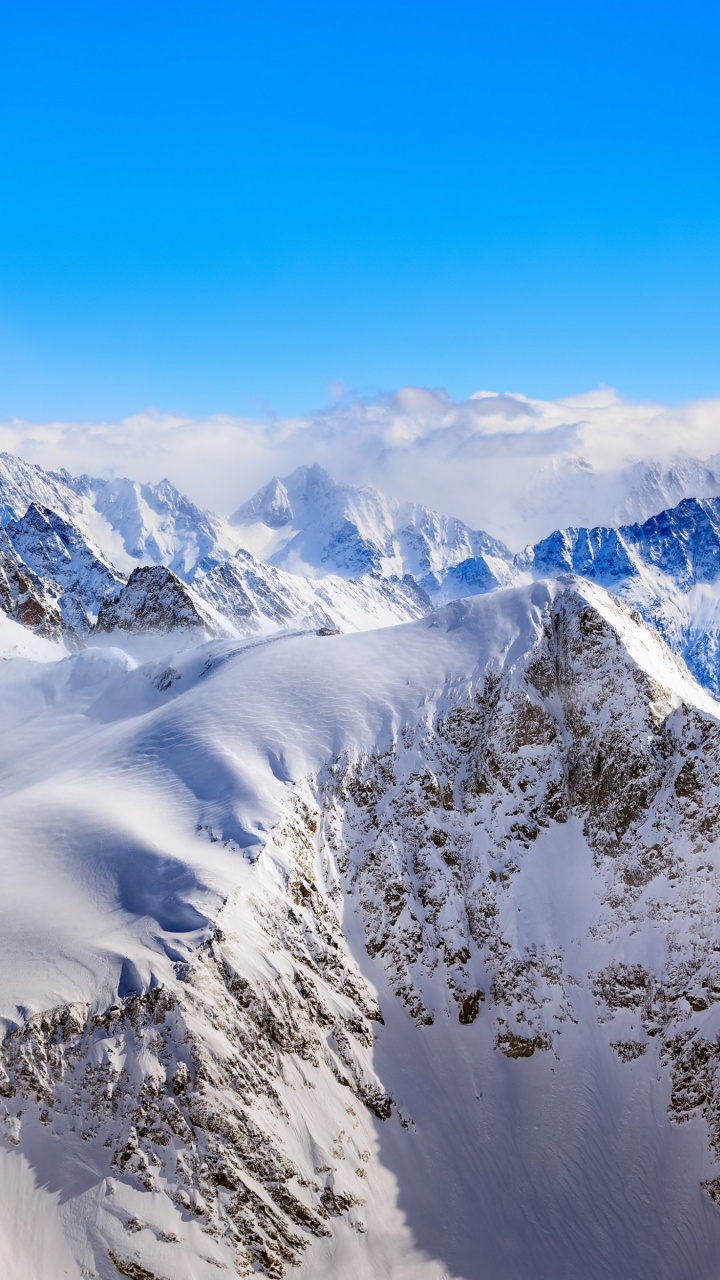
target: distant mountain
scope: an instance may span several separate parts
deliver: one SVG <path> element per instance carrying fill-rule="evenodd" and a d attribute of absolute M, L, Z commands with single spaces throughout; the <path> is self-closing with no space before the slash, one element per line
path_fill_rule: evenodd
<path fill-rule="evenodd" d="M 639 523 L 688 497 L 720 497 L 720 456 L 704 460 L 681 452 L 663 461 L 633 460 L 611 468 L 592 463 L 580 453 L 572 452 L 550 457 L 475 457 L 472 462 L 478 473 L 477 492 L 485 526 L 504 539 L 516 550 L 523 545 L 543 539 L 556 527 L 610 525 Z"/>
<path fill-rule="evenodd" d="M 103 480 L 87 476 L 73 477 L 66 471 L 51 472 L 4 452 L 0 457 L 0 523 L 5 524 L 24 515 L 30 504 L 53 511 L 67 519 L 124 574 L 141 564 L 163 564 L 181 577 L 189 578 L 200 560 L 214 554 L 232 554 L 242 545 L 227 521 L 198 507 L 185 497 L 167 479 L 155 484 L 141 484 L 128 479 Z"/>
<path fill-rule="evenodd" d="M 720 574 L 720 498 L 699 500 L 691 497 L 639 524 L 625 525 L 618 528 L 571 528 L 557 531 L 515 559 L 517 565 L 530 564 L 541 571 L 578 573 L 608 585 L 652 571 L 672 578 L 677 586 L 686 592 L 697 584 L 713 582 Z"/>
<path fill-rule="evenodd" d="M 9 616 L 42 634 L 77 643 L 90 632 L 101 610 L 101 631 L 115 626 L 145 631 L 150 625 L 153 601 L 158 604 L 156 630 L 166 630 L 167 617 L 190 617 L 193 611 L 205 620 L 211 634 L 228 630 L 241 635 L 287 628 L 361 630 L 419 618 L 433 607 L 427 594 L 409 574 L 390 580 L 374 574 L 352 581 L 336 573 L 308 578 L 262 562 L 241 546 L 241 537 L 229 522 L 197 508 L 167 481 L 145 486 L 123 478 L 107 482 L 60 472 L 49 472 L 6 454 L 0 456 L 0 605 Z M 164 595 L 162 608 L 156 578 L 135 571 L 152 566 L 169 571 L 164 590 L 174 577 L 186 584 L 185 603 L 174 612 Z M 144 586 L 151 590 L 147 602 L 140 598 Z M 129 573 L 132 588 L 123 590 Z"/>
<path fill-rule="evenodd" d="M 487 583 L 496 586 L 508 581 L 511 553 L 505 545 L 481 530 L 473 530 L 456 518 L 440 515 L 419 504 L 396 502 L 367 485 L 352 486 L 336 483 L 323 468 L 317 464 L 300 467 L 282 480 L 275 478 L 235 512 L 230 521 L 248 549 L 271 565 L 314 576 L 332 573 L 353 579 L 369 574 L 386 578 L 412 576 L 421 588 L 432 596 L 439 590 L 449 569 L 471 558 L 483 565 Z"/>
<path fill-rule="evenodd" d="M 720 497 L 690 497 L 640 523 L 563 527 L 513 557 L 502 543 L 454 518 L 436 514 L 421 505 L 395 502 L 369 486 L 338 485 L 319 465 L 302 467 L 283 479 L 275 478 L 227 520 L 199 509 L 167 482 L 146 486 L 126 479 L 104 481 L 46 471 L 6 454 L 0 456 L 0 609 L 38 634 L 77 646 L 90 634 L 102 609 L 103 631 L 113 624 L 146 631 L 156 593 L 143 603 L 138 590 L 152 579 L 133 577 L 129 596 L 122 588 L 136 569 L 162 568 L 184 585 L 188 608 L 204 620 L 209 634 L 265 634 L 279 630 L 364 630 L 417 619 L 449 601 L 542 577 L 577 574 L 616 593 L 651 623 L 706 687 L 720 695 Z M 667 487 L 682 488 L 698 470 L 690 462 L 667 473 L 646 466 L 642 479 L 647 500 L 658 500 Z"/>

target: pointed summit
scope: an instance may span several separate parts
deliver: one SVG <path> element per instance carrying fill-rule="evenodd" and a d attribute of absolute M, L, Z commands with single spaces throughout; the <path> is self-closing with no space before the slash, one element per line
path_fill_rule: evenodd
<path fill-rule="evenodd" d="M 353 581 L 368 575 L 394 580 L 410 574 L 423 589 L 433 595 L 439 588 L 449 568 L 474 556 L 483 562 L 474 567 L 473 581 L 485 583 L 484 590 L 507 580 L 508 549 L 481 530 L 470 530 L 462 521 L 435 513 L 421 505 L 397 501 L 370 485 L 338 483 L 318 462 L 300 466 L 281 480 L 275 478 L 231 516 L 232 525 L 242 529 L 246 547 L 274 566 L 316 577 L 338 574 Z M 283 534 L 268 538 L 269 529 Z"/>
<path fill-rule="evenodd" d="M 256 495 L 238 509 L 230 519 L 232 524 L 244 524 L 259 521 L 273 529 L 280 529 L 292 521 L 293 513 L 286 487 L 279 478 L 274 477 Z"/>

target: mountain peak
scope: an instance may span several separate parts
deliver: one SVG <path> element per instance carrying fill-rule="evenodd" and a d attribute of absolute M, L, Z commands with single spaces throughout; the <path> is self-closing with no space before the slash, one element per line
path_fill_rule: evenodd
<path fill-rule="evenodd" d="M 247 548 L 272 565 L 316 577 L 335 573 L 354 580 L 368 575 L 401 579 L 409 573 L 426 592 L 435 593 L 450 568 L 472 558 L 479 560 L 466 574 L 467 581 L 482 582 L 488 588 L 506 580 L 510 554 L 504 546 L 480 530 L 471 530 L 459 519 L 442 516 L 418 504 L 401 503 L 371 486 L 339 483 L 317 462 L 299 467 L 281 480 L 275 478 L 235 512 L 231 522 L 241 530 Z M 462 577 L 455 588 L 461 590 Z"/>
<path fill-rule="evenodd" d="M 214 634 L 216 630 L 202 606 L 187 586 L 165 566 L 144 566 L 136 568 L 115 596 L 104 601 L 98 613 L 97 628 L 98 632 L 110 632 L 117 630 L 140 633 L 150 631 L 169 632 L 175 630 L 204 630 Z"/>
<path fill-rule="evenodd" d="M 273 477 L 254 497 L 240 507 L 230 518 L 231 524 L 246 524 L 258 521 L 273 529 L 279 529 L 290 523 L 293 517 L 293 512 L 285 485 L 278 477 Z"/>

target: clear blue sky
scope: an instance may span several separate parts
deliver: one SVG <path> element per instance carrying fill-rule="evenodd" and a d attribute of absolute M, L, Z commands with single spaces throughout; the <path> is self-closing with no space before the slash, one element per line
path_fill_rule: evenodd
<path fill-rule="evenodd" d="M 676 400 L 720 392 L 720 7 L 707 0 L 581 3 L 441 0 L 3 0 L 0 14 L 0 417 L 117 418 L 148 405 L 189 414 L 307 411 L 328 401 L 331 381 L 364 393 L 410 383 L 445 387 L 457 397 L 483 386 L 549 397 L 610 382 L 626 394 Z"/>

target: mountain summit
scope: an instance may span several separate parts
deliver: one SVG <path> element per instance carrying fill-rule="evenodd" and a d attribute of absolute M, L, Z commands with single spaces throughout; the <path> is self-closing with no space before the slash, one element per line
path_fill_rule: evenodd
<path fill-rule="evenodd" d="M 456 518 L 439 515 L 421 505 L 391 500 L 369 485 L 352 486 L 336 483 L 321 466 L 301 466 L 282 480 L 274 479 L 231 517 L 231 523 L 239 530 L 249 550 L 276 566 L 312 574 L 336 573 L 353 578 L 368 574 L 389 578 L 410 575 L 431 595 L 437 590 L 448 569 L 471 558 L 484 563 L 489 584 L 496 586 L 508 580 L 509 551 L 502 543 L 480 530 L 473 530 Z"/>

